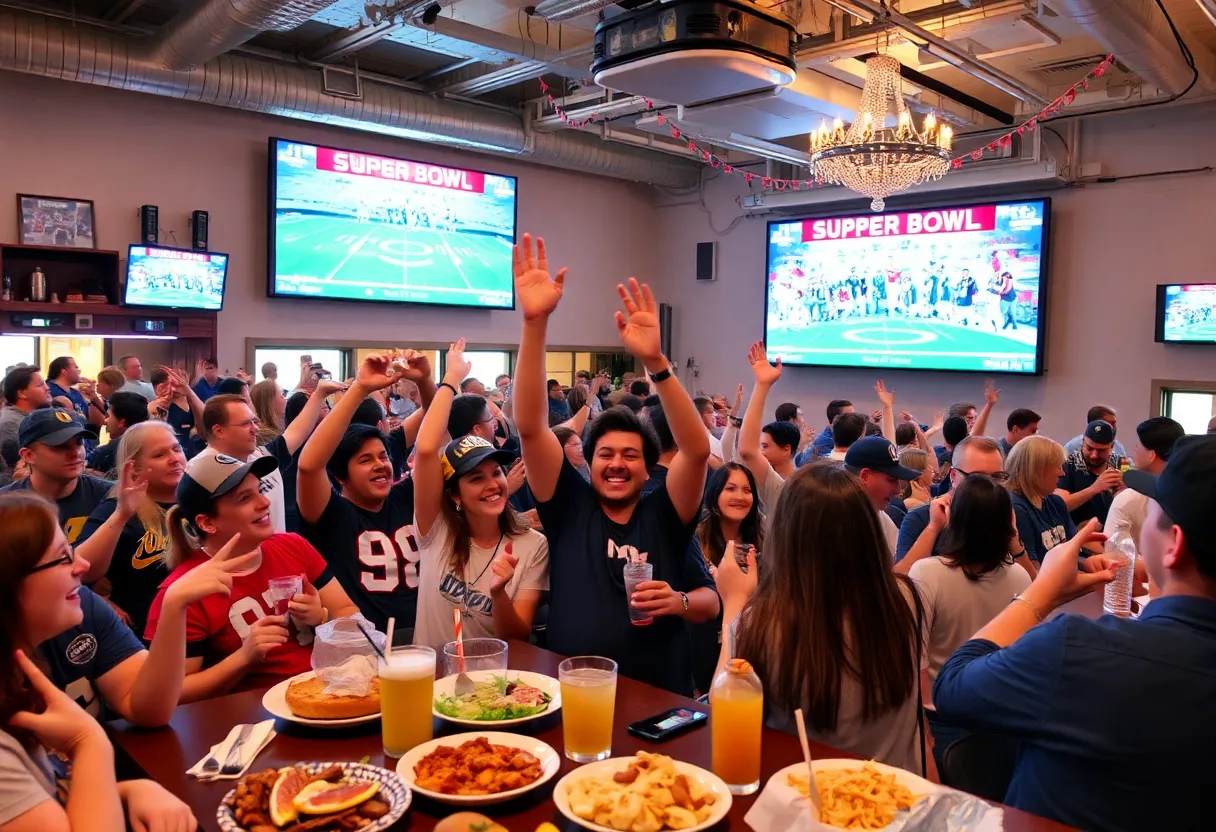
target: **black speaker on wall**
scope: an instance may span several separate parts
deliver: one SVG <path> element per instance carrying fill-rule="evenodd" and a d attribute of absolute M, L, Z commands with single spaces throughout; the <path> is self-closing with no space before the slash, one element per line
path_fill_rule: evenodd
<path fill-rule="evenodd" d="M 661 349 L 664 355 L 671 361 L 672 339 L 672 305 L 661 303 L 659 307 L 658 319 L 659 317 Z"/>
<path fill-rule="evenodd" d="M 157 245 L 159 241 L 158 207 L 154 205 L 143 205 L 140 209 L 140 224 L 141 228 L 140 237 L 141 242 L 147 245 Z"/>
<path fill-rule="evenodd" d="M 696 280 L 701 281 L 712 281 L 716 279 L 716 264 L 717 242 L 701 242 L 696 245 Z"/>
<path fill-rule="evenodd" d="M 207 211 L 195 210 L 191 216 L 193 249 L 206 251 L 208 247 L 208 224 L 209 216 Z"/>

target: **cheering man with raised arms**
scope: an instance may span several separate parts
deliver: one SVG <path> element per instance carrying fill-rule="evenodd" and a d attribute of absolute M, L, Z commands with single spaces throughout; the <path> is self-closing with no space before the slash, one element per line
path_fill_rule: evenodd
<path fill-rule="evenodd" d="M 684 623 L 710 620 L 719 613 L 719 599 L 701 558 L 689 547 L 700 506 L 709 455 L 708 438 L 694 404 L 662 356 L 656 303 L 650 289 L 633 279 L 617 288 L 626 311 L 615 315 L 623 346 L 644 365 L 657 389 L 678 450 L 669 466 L 666 482 L 643 497 L 642 488 L 659 453 L 655 443 L 632 412 L 616 406 L 601 413 L 588 430 L 583 447 L 591 471 L 589 484 L 566 460 L 561 443 L 549 428 L 544 355 L 548 319 L 560 301 L 567 270 L 550 279 L 544 244 L 538 239 L 535 254 L 527 234 L 514 253 L 516 293 L 524 318 L 514 389 L 515 412 L 529 482 L 549 541 L 551 602 L 548 631 L 548 648 L 567 655 L 600 655 L 616 660 L 621 674 L 687 695 L 692 689 L 691 659 Z M 625 562 L 650 564 L 654 574 L 627 599 L 623 574 Z M 627 601 L 654 617 L 649 626 L 631 626 Z"/>

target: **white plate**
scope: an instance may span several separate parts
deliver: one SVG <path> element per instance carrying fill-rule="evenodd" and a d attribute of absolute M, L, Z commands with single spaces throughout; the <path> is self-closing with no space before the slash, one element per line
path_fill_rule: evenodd
<path fill-rule="evenodd" d="M 442 737 L 420 745 L 411 750 L 398 761 L 397 772 L 411 790 L 439 802 L 463 807 L 484 806 L 505 802 L 540 787 L 552 779 L 560 768 L 561 758 L 551 746 L 537 739 L 516 734 L 488 731 L 481 731 Z M 421 759 L 441 746 L 456 747 L 479 737 L 485 737 L 492 745 L 501 745 L 530 752 L 541 761 L 542 774 L 534 783 L 519 789 L 488 795 L 451 795 L 434 792 L 416 785 L 415 766 Z"/>
<path fill-rule="evenodd" d="M 278 683 L 265 693 L 262 700 L 263 707 L 275 717 L 300 724 L 317 727 L 339 727 L 369 723 L 380 719 L 380 712 L 364 716 L 350 718 L 330 719 L 305 718 L 295 715 L 288 706 L 285 698 L 288 686 L 294 681 L 315 677 L 315 672 L 309 671 Z"/>
<path fill-rule="evenodd" d="M 446 716 L 433 708 L 433 715 L 452 723 L 480 727 L 492 727 L 513 725 L 541 718 L 561 709 L 561 693 L 560 682 L 556 679 L 537 673 L 526 671 L 506 670 L 508 671 L 472 671 L 467 674 L 475 683 L 490 680 L 495 676 L 504 676 L 510 681 L 519 681 L 526 685 L 537 688 L 551 697 L 551 701 L 545 710 L 531 716 L 505 720 L 483 720 L 469 719 Z M 434 685 L 434 699 L 452 694 L 455 686 L 456 674 L 437 680 Z"/>
<path fill-rule="evenodd" d="M 337 763 L 344 767 L 346 777 L 353 780 L 379 783 L 381 788 L 374 798 L 388 804 L 389 812 L 379 819 L 364 827 L 360 832 L 380 832 L 388 829 L 402 817 L 412 801 L 411 791 L 394 772 L 380 767 L 357 763 Z M 244 832 L 244 827 L 237 823 L 232 810 L 222 801 L 217 810 L 217 819 L 222 832 Z M 336 764 L 327 762 L 305 764 L 304 767 L 309 774 L 316 774 Z M 235 795 L 235 788 L 229 792 L 224 801 Z"/>
<path fill-rule="evenodd" d="M 882 773 L 895 775 L 896 783 L 909 789 L 915 798 L 923 797 L 942 788 L 938 785 L 924 779 L 908 771 L 879 762 L 853 759 L 815 759 L 812 764 L 815 771 L 828 771 L 845 769 L 852 770 L 858 769 L 868 762 Z M 788 774 L 805 776 L 806 766 L 803 761 L 789 766 L 773 774 L 765 789 L 773 789 L 783 799 L 808 799 L 801 796 L 797 789 L 788 784 Z"/>
<path fill-rule="evenodd" d="M 593 776 L 609 776 L 628 767 L 636 758 L 631 756 L 611 758 L 583 765 L 562 778 L 554 788 L 553 800 L 561 814 L 577 825 L 598 832 L 616 832 L 610 828 L 579 817 L 570 810 L 568 799 L 568 790 L 571 782 Z M 703 822 L 681 832 L 698 832 L 712 827 L 726 817 L 732 805 L 732 796 L 725 782 L 710 772 L 679 760 L 673 760 L 676 769 L 688 778 L 698 781 L 704 789 L 715 795 L 714 812 Z"/>

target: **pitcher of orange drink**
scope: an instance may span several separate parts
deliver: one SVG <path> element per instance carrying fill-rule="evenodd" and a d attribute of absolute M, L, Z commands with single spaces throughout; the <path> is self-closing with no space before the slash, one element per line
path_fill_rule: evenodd
<path fill-rule="evenodd" d="M 749 662 L 736 658 L 730 660 L 714 681 L 709 692 L 712 770 L 727 784 L 731 794 L 748 795 L 757 791 L 760 783 L 761 765 L 761 739 L 763 724 L 763 692 L 761 683 Z"/>

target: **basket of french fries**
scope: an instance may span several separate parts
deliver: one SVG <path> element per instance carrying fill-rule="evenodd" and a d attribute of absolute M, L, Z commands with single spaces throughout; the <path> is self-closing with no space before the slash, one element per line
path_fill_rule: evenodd
<path fill-rule="evenodd" d="M 554 801 L 562 815 L 584 828 L 606 832 L 664 832 L 669 829 L 696 832 L 709 828 L 725 817 L 731 806 L 731 796 L 725 783 L 709 772 L 666 756 L 640 751 L 635 757 L 610 759 L 582 766 L 562 779 L 554 789 Z"/>

